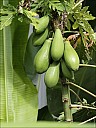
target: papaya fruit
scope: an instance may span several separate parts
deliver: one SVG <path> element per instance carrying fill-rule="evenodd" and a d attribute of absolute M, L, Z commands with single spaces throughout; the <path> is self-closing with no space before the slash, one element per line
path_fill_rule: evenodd
<path fill-rule="evenodd" d="M 45 72 L 48 68 L 49 66 L 50 56 L 50 52 L 51 40 L 49 39 L 47 39 L 44 43 L 43 45 L 37 53 L 34 59 L 34 66 L 37 73 L 41 73 Z"/>
<path fill-rule="evenodd" d="M 62 72 L 65 77 L 69 79 L 73 79 L 74 81 L 74 72 L 70 69 L 68 68 L 64 61 L 65 60 L 61 60 L 61 66 Z"/>
<path fill-rule="evenodd" d="M 80 63 L 79 58 L 79 57 L 77 53 L 73 47 L 71 45 L 69 41 L 65 41 L 64 44 L 64 59 L 67 66 L 71 69 L 75 71 L 76 70 L 78 70 L 79 66 L 79 61 Z"/>
<path fill-rule="evenodd" d="M 36 34 L 36 32 L 33 37 L 33 41 L 32 41 L 34 46 L 38 46 L 43 44 L 46 39 L 48 35 L 48 28 L 46 28 L 45 31 L 40 34 Z"/>
<path fill-rule="evenodd" d="M 50 88 L 51 88 L 57 85 L 59 78 L 59 65 L 61 65 L 57 62 L 53 62 L 52 65 L 51 63 L 45 74 L 44 79 L 45 85 Z"/>
<path fill-rule="evenodd" d="M 61 31 L 58 27 L 55 31 L 54 37 L 52 42 L 51 51 L 51 56 L 54 61 L 58 61 L 63 55 L 64 47 L 63 39 Z"/>
<path fill-rule="evenodd" d="M 47 27 L 49 23 L 49 16 L 45 16 L 41 17 L 38 21 L 38 23 L 36 29 L 36 33 L 42 33 Z"/>

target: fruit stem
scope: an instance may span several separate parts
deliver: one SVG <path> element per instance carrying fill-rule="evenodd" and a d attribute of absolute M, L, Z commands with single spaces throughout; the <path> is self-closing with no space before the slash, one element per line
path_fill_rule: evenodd
<path fill-rule="evenodd" d="M 62 81 L 62 96 L 63 108 L 64 114 L 64 118 L 66 122 L 72 122 L 73 120 L 72 116 L 71 107 L 70 108 L 71 104 L 70 93 L 70 87 L 67 83 L 66 85 L 66 81 L 64 84 Z"/>

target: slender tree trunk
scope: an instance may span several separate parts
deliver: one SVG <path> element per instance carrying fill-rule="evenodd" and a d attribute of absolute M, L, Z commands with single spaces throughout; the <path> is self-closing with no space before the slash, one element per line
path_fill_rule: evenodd
<path fill-rule="evenodd" d="M 73 120 L 71 109 L 70 105 L 71 106 L 70 90 L 70 86 L 67 84 L 65 83 L 67 82 L 63 83 L 62 84 L 62 96 L 63 108 L 64 114 L 64 118 L 66 122 L 72 122 Z"/>

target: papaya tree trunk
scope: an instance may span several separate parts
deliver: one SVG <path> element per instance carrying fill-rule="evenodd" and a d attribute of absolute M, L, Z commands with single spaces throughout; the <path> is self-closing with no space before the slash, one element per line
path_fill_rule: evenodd
<path fill-rule="evenodd" d="M 67 122 L 72 122 L 73 120 L 72 116 L 71 107 L 70 108 L 71 104 L 70 91 L 70 87 L 67 83 L 66 85 L 66 82 L 63 83 L 62 81 L 62 98 L 63 106 L 64 116 L 64 120 Z"/>

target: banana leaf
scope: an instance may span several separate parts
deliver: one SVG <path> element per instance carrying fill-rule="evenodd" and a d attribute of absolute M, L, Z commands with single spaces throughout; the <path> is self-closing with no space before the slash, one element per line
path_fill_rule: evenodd
<path fill-rule="evenodd" d="M 29 27 L 30 26 L 25 23 L 21 23 L 15 19 L 12 24 L 11 26 L 6 27 L 1 31 L 0 32 L 0 122 L 20 122 L 31 121 L 35 121 L 37 120 L 38 108 L 38 101 L 37 90 L 32 83 L 29 78 L 28 78 L 24 69 L 23 62 L 28 35 Z M 15 3 L 16 0 L 14 1 L 14 5 Z M 2 2 L 3 4 L 4 2 L 4 1 Z"/>
<path fill-rule="evenodd" d="M 2 123 L 1 126 L 5 128 L 10 128 L 8 127 L 12 128 L 10 127 L 15 128 L 19 128 L 17 127 L 21 128 L 20 127 L 26 128 L 30 128 L 28 127 L 33 128 L 95 128 L 95 127 L 94 123 L 79 124 L 79 123 L 80 122 L 76 123 L 71 122 L 73 123 L 61 122 L 46 121 L 40 121 L 36 123 L 30 123 L 32 122 L 28 123 L 30 122 L 18 123 Z"/>

